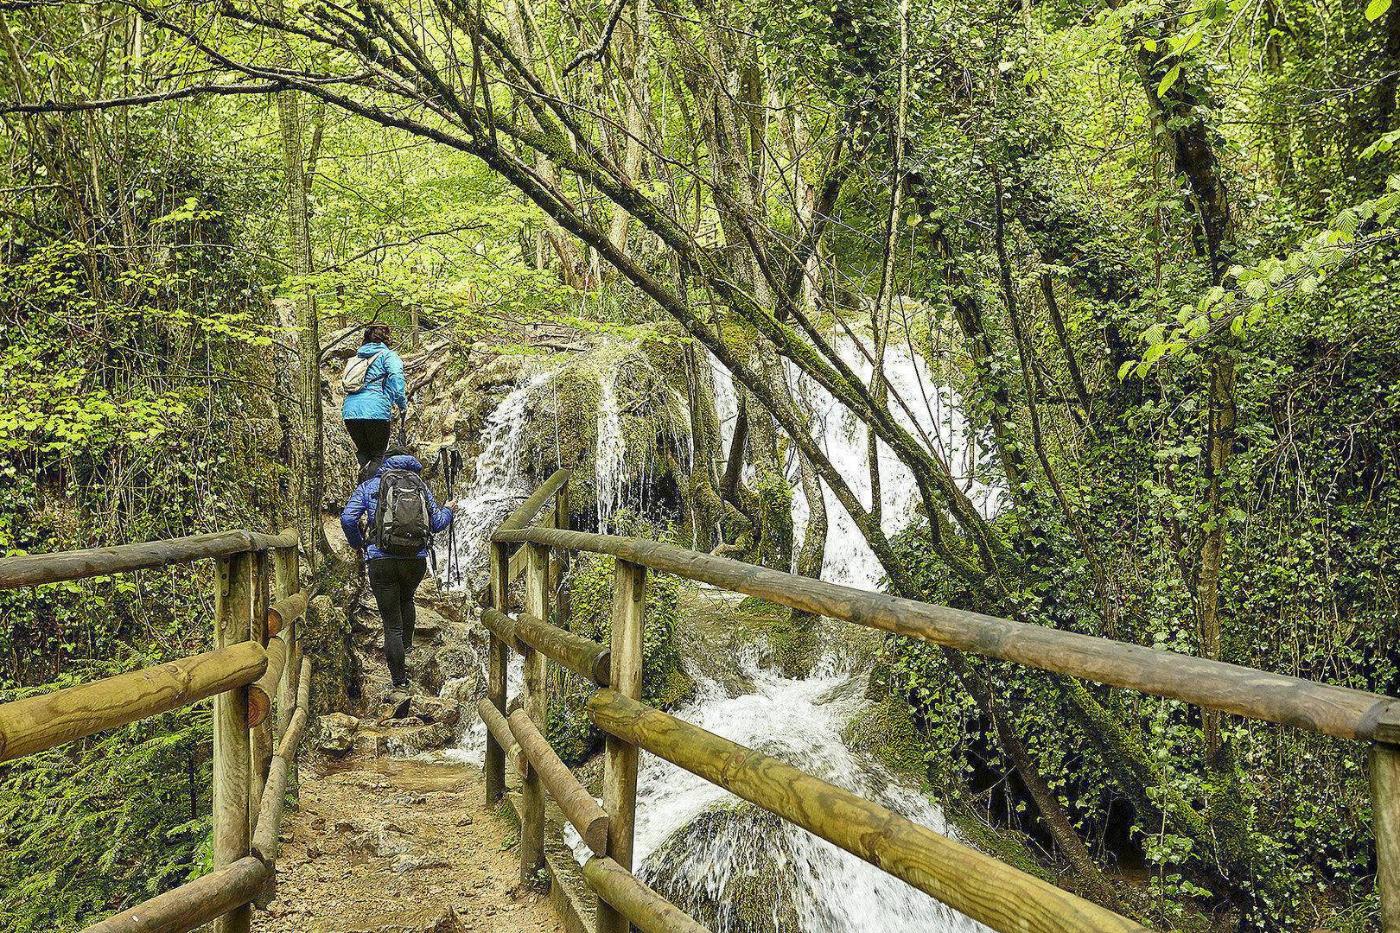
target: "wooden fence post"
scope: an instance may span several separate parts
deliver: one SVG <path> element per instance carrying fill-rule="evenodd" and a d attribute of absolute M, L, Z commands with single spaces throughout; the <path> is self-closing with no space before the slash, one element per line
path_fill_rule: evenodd
<path fill-rule="evenodd" d="M 506 671 L 508 659 L 508 645 L 494 633 L 488 633 L 487 698 L 504 719 L 506 708 Z M 505 751 L 488 730 L 487 736 L 484 767 L 487 806 L 494 806 L 505 794 Z M 509 588 L 509 560 L 508 545 L 492 543 L 490 554 L 490 587 L 492 607 L 502 612 L 508 612 Z"/>
<path fill-rule="evenodd" d="M 568 630 L 572 612 L 571 598 L 565 580 L 571 564 L 571 552 L 567 549 L 561 548 L 556 551 L 555 581 L 553 586 L 556 597 L 555 615 L 557 625 Z M 570 508 L 569 485 L 566 481 L 556 493 L 554 526 L 558 529 L 570 530 Z"/>
<path fill-rule="evenodd" d="M 611 688 L 629 699 L 640 700 L 642 681 L 642 656 L 646 568 L 618 559 L 616 565 L 611 640 Z M 610 735 L 606 739 L 605 771 L 603 784 L 604 808 L 609 817 L 608 857 L 630 872 L 633 867 L 633 853 L 637 784 L 638 748 Z M 628 922 L 599 896 L 596 905 L 596 933 L 628 933 Z"/>
<path fill-rule="evenodd" d="M 1376 741 L 1372 746 L 1370 757 L 1370 777 L 1377 866 L 1376 883 L 1379 895 L 1381 928 L 1384 933 L 1400 933 L 1400 747 Z"/>
<path fill-rule="evenodd" d="M 527 767 L 522 782 L 522 806 L 520 816 L 520 875 L 522 883 L 533 884 L 539 872 L 545 867 L 543 842 L 544 832 L 544 790 L 535 767 Z M 527 716 L 542 734 L 547 730 L 547 712 L 546 655 L 527 645 L 524 654 L 524 709 Z M 528 543 L 524 612 L 548 621 L 549 607 L 549 571 L 550 547 Z"/>
<path fill-rule="evenodd" d="M 296 704 L 298 679 L 301 657 L 300 633 L 301 621 L 291 623 L 292 630 L 288 635 L 288 655 L 278 699 L 278 710 L 276 735 L 280 736 L 285 732 Z M 292 595 L 300 590 L 298 555 L 296 547 L 278 548 L 274 555 L 273 571 L 274 575 L 273 590 L 277 601 Z"/>
<path fill-rule="evenodd" d="M 251 821 L 256 821 L 272 755 L 272 728 L 275 718 L 269 714 L 261 723 L 250 730 L 250 749 L 251 771 L 249 789 L 249 813 Z M 270 601 L 270 569 L 271 561 L 266 551 L 251 553 L 253 603 L 249 637 L 265 647 L 268 641 L 267 622 L 267 612 Z"/>
<path fill-rule="evenodd" d="M 251 834 L 249 800 L 251 760 L 248 721 L 248 687 L 242 687 L 219 694 L 215 699 L 213 763 L 213 852 L 215 869 L 231 865 L 249 855 Z M 224 647 L 249 640 L 254 596 L 254 556 L 247 552 L 217 561 L 215 607 L 215 647 Z M 215 923 L 215 933 L 248 933 L 251 919 L 251 906 L 246 905 L 232 911 Z"/>

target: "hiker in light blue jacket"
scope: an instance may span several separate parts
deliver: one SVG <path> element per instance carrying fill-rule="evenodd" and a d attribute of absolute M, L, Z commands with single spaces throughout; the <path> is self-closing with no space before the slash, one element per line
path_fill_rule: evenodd
<path fill-rule="evenodd" d="M 347 394 L 341 410 L 345 425 L 355 446 L 358 463 L 362 471 L 369 464 L 382 458 L 387 448 L 395 413 L 407 414 L 406 386 L 402 359 L 388 345 L 391 336 L 389 326 L 382 324 L 372 324 L 364 330 L 364 343 L 346 365 L 342 386 Z"/>

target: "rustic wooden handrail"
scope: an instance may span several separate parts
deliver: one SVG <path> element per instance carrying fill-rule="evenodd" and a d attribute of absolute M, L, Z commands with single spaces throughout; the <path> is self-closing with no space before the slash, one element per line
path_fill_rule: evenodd
<path fill-rule="evenodd" d="M 234 531 L 98 549 L 0 559 L 0 589 L 93 577 L 211 558 L 217 560 L 214 585 L 214 650 L 201 654 L 0 706 L 0 763 L 214 696 L 213 872 L 88 928 L 103 933 L 187 931 L 214 920 L 216 933 L 248 933 L 252 903 L 270 898 L 288 772 L 308 720 L 310 661 L 301 658 L 297 621 L 305 613 L 310 593 L 300 587 L 296 530 L 273 535 Z M 273 724 L 269 715 L 275 700 L 279 706 L 280 744 L 272 755 Z M 255 839 L 250 815 L 258 816 Z"/>
<path fill-rule="evenodd" d="M 603 688 L 589 702 L 590 715 L 607 736 L 603 809 L 609 819 L 607 857 L 590 859 L 584 875 L 597 894 L 596 933 L 624 933 L 629 921 L 647 929 L 692 929 L 693 921 L 637 881 L 631 873 L 638 748 L 647 749 L 839 845 L 991 927 L 1004 930 L 1136 930 L 1137 924 L 914 824 L 869 801 L 641 704 L 641 635 L 647 568 L 811 613 L 1055 673 L 1188 702 L 1210 709 L 1371 743 L 1370 773 L 1383 932 L 1400 933 L 1400 700 L 1383 695 L 846 587 L 643 539 L 584 533 L 568 529 L 567 480 L 559 471 L 492 535 L 489 688 L 480 710 L 488 725 L 486 769 L 488 801 L 497 800 L 504 788 L 504 753 L 525 757 L 514 740 L 530 721 L 539 727 L 545 657 L 588 677 L 605 649 L 549 623 L 549 553 L 558 551 L 560 568 L 576 550 L 608 555 L 617 559 L 608 678 L 590 677 Z M 525 780 L 522 816 L 522 878 L 540 852 L 538 779 L 523 760 L 517 763 Z M 512 648 L 526 655 L 525 713 L 504 719 L 506 655 Z M 508 607 L 514 563 L 526 572 L 526 612 L 512 617 Z M 555 520 L 527 526 L 556 492 Z M 567 589 L 558 593 L 563 611 Z"/>
<path fill-rule="evenodd" d="M 267 882 L 271 868 L 257 857 L 247 856 L 239 860 L 88 927 L 85 933 L 186 933 L 214 920 L 252 901 Z"/>
<path fill-rule="evenodd" d="M 552 495 L 568 482 L 571 474 L 571 468 L 561 468 L 548 477 L 499 527 L 503 530 L 522 528 L 534 520 Z"/>
<path fill-rule="evenodd" d="M 0 762 L 33 754 L 58 745 L 191 704 L 220 693 L 248 685 L 262 675 L 267 665 L 267 656 L 260 644 L 247 642 L 1 705 L 0 706 Z"/>
<path fill-rule="evenodd" d="M 614 909 L 644 933 L 710 933 L 709 929 L 680 910 L 611 858 L 594 856 L 586 862 L 583 869 L 585 880 Z"/>
<path fill-rule="evenodd" d="M 145 569 L 209 558 L 226 558 L 240 553 L 295 547 L 298 541 L 296 530 L 289 529 L 276 534 L 266 534 L 240 530 L 219 532 L 148 542 L 135 543 L 111 547 L 0 558 L 0 589 L 44 584 Z"/>
<path fill-rule="evenodd" d="M 1174 699 L 1259 720 L 1276 722 L 1341 738 L 1370 740 L 1394 698 L 1148 647 L 869 592 L 642 539 L 602 535 L 559 529 L 528 528 L 499 531 L 493 539 L 503 543 L 529 543 L 611 555 L 629 562 L 812 613 L 1056 673 Z"/>
<path fill-rule="evenodd" d="M 482 614 L 482 621 L 489 631 L 505 640 L 518 650 L 525 650 L 521 645 L 540 651 L 551 660 L 600 686 L 608 686 L 611 652 L 607 647 L 561 628 L 527 613 L 521 613 L 513 617 L 494 609 L 485 609 Z"/>
<path fill-rule="evenodd" d="M 598 727 L 679 766 L 803 828 L 899 878 L 971 918 L 996 930 L 1041 933 L 1058 931 L 1139 931 L 1145 927 L 898 815 L 884 807 L 805 773 L 775 758 L 746 748 L 610 690 L 600 690 L 588 702 L 590 717 Z"/>
<path fill-rule="evenodd" d="M 521 709 L 508 716 L 508 726 L 525 755 L 529 767 L 538 772 L 547 790 L 588 847 L 596 854 L 606 854 L 609 820 L 607 815 L 561 760 L 538 729 Z"/>

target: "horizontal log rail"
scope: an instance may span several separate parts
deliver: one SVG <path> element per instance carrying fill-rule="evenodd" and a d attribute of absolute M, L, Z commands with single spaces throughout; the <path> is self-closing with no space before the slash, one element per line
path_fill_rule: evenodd
<path fill-rule="evenodd" d="M 243 643 L 29 698 L 0 705 L 0 762 L 29 755 L 112 728 L 197 702 L 211 696 L 251 684 L 262 676 L 268 664 L 266 651 L 254 641 Z"/>
<path fill-rule="evenodd" d="M 289 626 L 305 615 L 311 594 L 310 590 L 305 589 L 278 600 L 269 606 L 266 621 L 267 633 L 270 638 Z"/>
<path fill-rule="evenodd" d="M 523 710 L 517 710 L 508 717 L 508 727 L 524 753 L 529 766 L 539 774 L 547 791 L 591 851 L 599 855 L 606 854 L 609 820 L 607 815 L 592 796 L 576 779 Z"/>
<path fill-rule="evenodd" d="M 710 933 L 709 929 L 696 921 L 638 879 L 629 871 L 610 858 L 595 856 L 586 862 L 583 869 L 585 879 L 591 887 L 625 918 L 645 933 Z"/>
<path fill-rule="evenodd" d="M 94 577 L 214 558 L 214 650 L 158 665 L 0 705 L 0 763 L 214 697 L 213 840 L 215 871 L 89 927 L 101 933 L 145 933 L 193 930 L 214 920 L 216 933 L 248 933 L 252 906 L 271 897 L 278 837 L 291 767 L 309 715 L 310 661 L 301 658 L 297 621 L 305 614 L 311 593 L 299 585 L 298 534 L 292 529 L 274 535 L 232 531 L 104 548 L 0 559 L 0 590 Z M 284 726 L 275 756 L 257 751 L 271 744 L 273 701 Z"/>
<path fill-rule="evenodd" d="M 552 495 L 566 484 L 571 474 L 571 468 L 561 468 L 548 477 L 499 527 L 503 530 L 523 528 L 536 518 Z"/>
<path fill-rule="evenodd" d="M 153 568 L 203 559 L 229 557 L 236 554 L 297 546 L 297 531 L 289 529 L 274 535 L 238 530 L 196 535 L 179 538 L 101 548 L 0 558 L 0 590 L 58 582 Z"/>
<path fill-rule="evenodd" d="M 488 734 L 504 751 L 506 756 L 513 764 L 518 774 L 524 775 L 529 762 L 515 737 L 505 716 L 500 713 L 488 699 L 484 698 L 478 701 L 478 713 L 487 729 Z"/>
<path fill-rule="evenodd" d="M 284 673 L 289 652 L 285 630 L 268 639 L 266 650 L 267 662 L 265 672 L 249 687 L 248 704 L 248 723 L 250 728 L 260 726 L 271 712 L 273 699 L 276 695 Z"/>
<path fill-rule="evenodd" d="M 1346 739 L 1372 740 L 1394 699 L 1385 696 L 1108 639 L 1059 630 L 852 588 L 692 551 L 648 540 L 533 527 L 499 530 L 492 539 L 501 543 L 529 543 L 608 555 L 656 570 L 767 600 L 785 606 L 1059 674 L 1164 697 L 1259 720 L 1275 722 Z"/>
<path fill-rule="evenodd" d="M 214 920 L 241 906 L 251 903 L 268 881 L 272 870 L 256 857 L 248 856 L 88 927 L 85 933 L 186 933 Z"/>
<path fill-rule="evenodd" d="M 601 690 L 588 701 L 589 716 L 599 728 L 679 766 L 877 866 L 974 920 L 1005 933 L 1050 933 L 1060 931 L 1139 931 L 1147 928 L 898 815 L 888 809 L 810 775 L 768 755 L 764 755 L 609 690 Z"/>
<path fill-rule="evenodd" d="M 483 624 L 492 632 L 520 651 L 526 646 L 533 648 L 567 669 L 600 686 L 608 686 L 611 652 L 607 647 L 526 613 L 521 613 L 513 617 L 494 609 L 486 609 L 482 613 Z"/>
<path fill-rule="evenodd" d="M 704 929 L 631 874 L 638 750 L 645 749 L 843 848 L 993 929 L 1012 931 L 1126 931 L 1146 928 L 769 756 L 747 749 L 641 703 L 641 643 L 647 570 L 658 571 L 811 613 L 1000 660 L 1340 738 L 1372 742 L 1370 773 L 1375 829 L 1381 926 L 1385 933 L 1400 933 L 1400 699 L 1185 655 L 847 587 L 648 540 L 570 531 L 567 484 L 556 474 L 492 535 L 492 609 L 483 615 L 492 643 L 489 698 L 479 705 L 489 736 L 485 766 L 488 803 L 504 788 L 504 750 L 508 749 L 524 781 L 522 828 L 522 879 L 539 863 L 538 838 L 543 817 L 537 802 L 542 783 L 557 800 L 582 790 L 542 738 L 545 657 L 603 687 L 588 702 L 590 718 L 607 736 L 603 788 L 608 845 L 586 864 L 583 874 L 596 895 L 595 933 L 625 933 L 630 922 L 644 930 Z M 581 550 L 617 558 L 610 649 L 549 623 L 549 595 L 556 585 L 551 563 L 558 561 L 560 581 L 570 554 Z M 505 669 L 510 648 L 525 656 L 524 708 L 506 720 Z M 506 614 L 517 563 L 526 576 L 526 612 Z M 554 520 L 527 525 L 557 491 Z M 558 592 L 560 618 L 568 618 L 568 585 L 561 582 Z"/>

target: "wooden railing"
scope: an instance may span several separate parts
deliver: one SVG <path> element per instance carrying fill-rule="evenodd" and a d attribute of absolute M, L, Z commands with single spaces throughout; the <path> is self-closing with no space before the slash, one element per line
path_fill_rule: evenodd
<path fill-rule="evenodd" d="M 643 614 L 648 570 L 663 572 L 804 611 L 1060 674 L 1197 704 L 1202 707 L 1368 743 L 1382 929 L 1400 933 L 1400 700 L 1391 697 L 845 587 L 642 539 L 578 532 L 567 528 L 567 470 L 558 471 L 496 531 L 492 540 L 492 608 L 482 614 L 490 635 L 488 696 L 478 707 L 489 731 L 485 766 L 488 803 L 503 796 L 507 754 L 521 775 L 521 874 L 529 881 L 543 865 L 543 792 L 548 792 L 594 853 L 583 873 L 598 898 L 598 933 L 625 933 L 628 920 L 645 931 L 704 929 L 631 874 L 639 749 L 644 749 L 849 851 L 991 928 L 1006 931 L 1139 930 L 1142 926 L 764 754 L 745 748 L 641 703 Z M 546 720 L 545 662 L 548 658 L 600 686 L 588 705 L 590 718 L 607 736 L 602 807 L 583 789 L 542 738 Z M 596 644 L 550 623 L 550 552 L 563 556 L 584 550 L 617 558 L 610 647 Z M 510 649 L 524 655 L 524 709 L 506 719 L 506 661 Z M 510 614 L 508 602 L 512 570 L 524 560 L 524 612 Z M 531 526 L 551 495 L 557 495 L 553 520 Z"/>
<path fill-rule="evenodd" d="M 214 650 L 110 678 L 0 705 L 0 763 L 214 696 L 213 775 L 213 872 L 91 926 L 88 933 L 171 933 L 190 930 L 215 920 L 220 933 L 243 933 L 249 929 L 253 903 L 265 904 L 273 895 L 279 832 L 289 774 L 309 714 L 310 660 L 302 657 L 299 629 L 310 596 L 300 582 L 297 532 L 289 530 L 273 535 L 233 531 L 108 548 L 0 559 L 0 590 L 212 559 L 216 561 L 214 596 Z"/>

